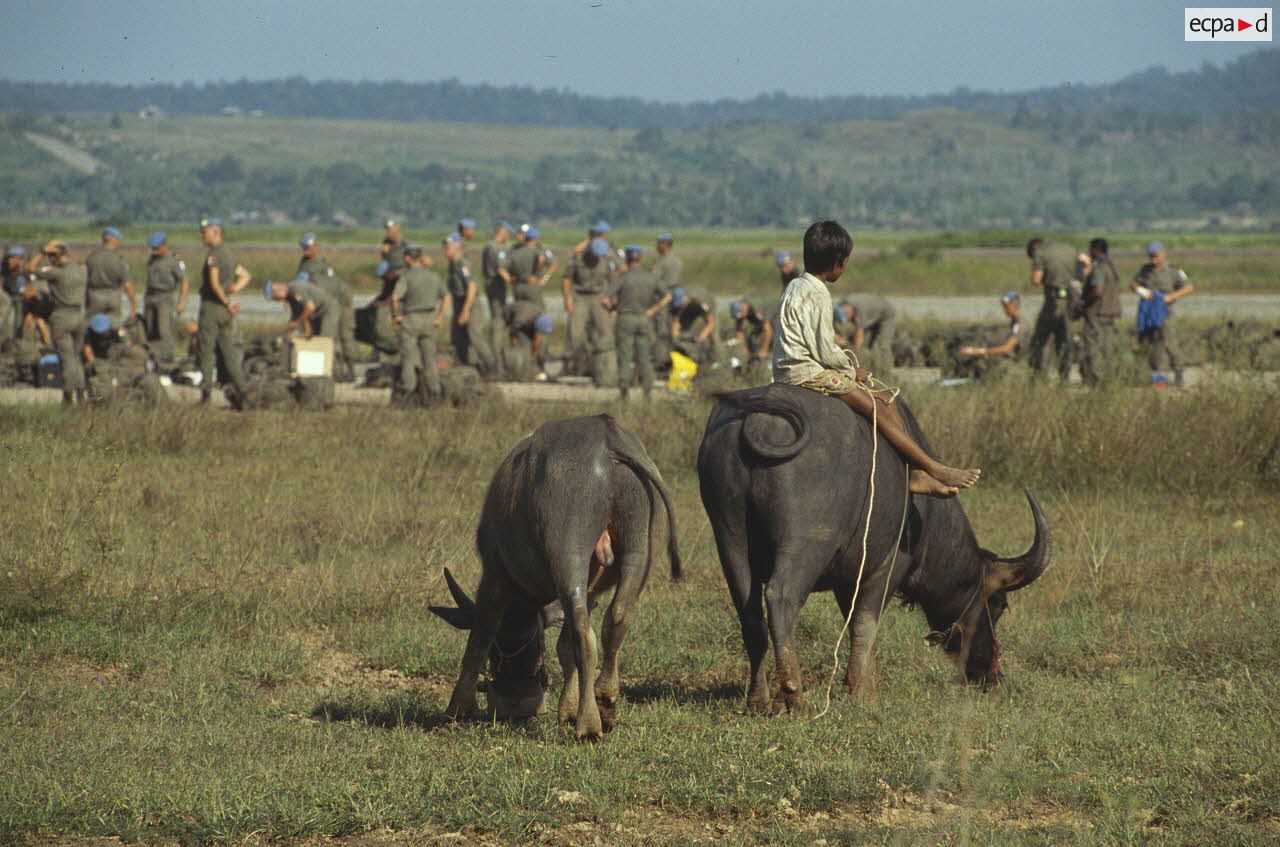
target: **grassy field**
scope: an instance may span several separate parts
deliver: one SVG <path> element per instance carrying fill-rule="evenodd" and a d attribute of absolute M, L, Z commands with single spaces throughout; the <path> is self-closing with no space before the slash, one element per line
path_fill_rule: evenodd
<path fill-rule="evenodd" d="M 1011 288 L 1028 290 L 1029 264 L 1021 250 L 1028 233 L 971 231 L 949 233 L 855 232 L 855 258 L 845 284 L 890 295 L 994 295 Z M 1168 233 L 1112 238 L 1114 256 L 1123 278 L 1130 278 L 1144 261 L 1141 247 L 1152 237 L 1160 237 L 1169 247 L 1171 260 L 1187 269 L 1201 292 L 1221 294 L 1275 294 L 1280 273 L 1280 237 L 1251 234 Z M 803 231 L 758 229 L 730 230 L 702 229 L 678 232 L 677 254 L 683 257 L 685 283 L 703 286 L 718 295 L 777 294 L 778 278 L 773 259 L 776 249 L 789 249 L 799 257 Z M 295 244 L 303 229 L 229 227 L 228 240 L 255 277 L 255 291 L 264 280 L 292 278 L 300 254 Z M 375 291 L 376 246 L 382 238 L 382 230 L 320 231 L 325 253 L 338 271 L 367 294 Z M 0 244 L 20 243 L 30 246 L 56 236 L 77 244 L 81 256 L 99 239 L 97 227 L 28 221 L 0 222 Z M 177 252 L 191 264 L 205 255 L 191 224 L 126 226 L 124 255 L 141 278 L 149 252 L 141 245 L 154 228 L 167 231 Z M 543 233 L 543 242 L 555 250 L 562 269 L 570 247 L 584 236 L 580 231 L 557 229 Z M 615 232 L 614 243 L 644 245 L 652 259 L 657 230 L 628 229 Z M 444 232 L 410 228 L 405 236 L 434 249 Z M 1056 236 L 1084 248 L 1091 236 L 1083 232 Z M 477 267 L 480 249 L 489 234 L 481 231 L 470 258 Z M 558 291 L 559 272 L 553 286 Z"/>
<path fill-rule="evenodd" d="M 520 727 L 441 720 L 464 639 L 426 611 L 445 598 L 442 565 L 471 587 L 479 574 L 471 542 L 482 494 L 492 470 L 514 441 L 545 419 L 588 411 L 574 407 L 493 405 L 425 412 L 341 409 L 329 414 L 228 414 L 192 408 L 87 411 L 0 409 L 0 481 L 10 494 L 0 525 L 7 542 L 0 550 L 0 842 L 65 843 L 110 836 L 155 843 L 257 843 L 345 837 L 347 843 L 620 844 L 1273 844 L 1280 838 L 1280 568 L 1274 553 L 1280 480 L 1280 393 L 1226 383 L 1196 392 L 1082 392 L 1014 385 L 988 391 L 920 389 L 913 398 L 942 456 L 985 467 L 983 483 L 964 500 L 982 544 L 1007 555 L 1025 550 L 1032 530 L 1020 487 L 1030 485 L 1044 501 L 1054 532 L 1054 563 L 1037 584 L 1015 595 L 1000 626 L 1007 683 L 989 695 L 952 684 L 950 665 L 922 639 L 928 627 L 918 611 L 893 609 L 880 632 L 881 701 L 859 706 L 838 691 L 826 717 L 763 718 L 744 715 L 745 658 L 698 496 L 693 461 L 707 403 L 698 399 L 615 410 L 648 445 L 675 493 L 687 581 L 678 585 L 655 573 L 623 652 L 624 694 L 617 728 L 601 745 L 581 746 L 546 717 Z M 820 702 L 840 617 L 828 597 L 813 597 L 796 630 L 810 700 Z"/>

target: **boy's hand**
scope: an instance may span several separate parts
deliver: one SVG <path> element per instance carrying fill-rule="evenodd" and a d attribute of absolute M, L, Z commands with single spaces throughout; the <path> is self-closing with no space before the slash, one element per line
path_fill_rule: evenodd
<path fill-rule="evenodd" d="M 870 375 L 869 369 L 863 368 L 857 368 L 855 371 L 855 380 L 860 383 L 866 383 Z"/>

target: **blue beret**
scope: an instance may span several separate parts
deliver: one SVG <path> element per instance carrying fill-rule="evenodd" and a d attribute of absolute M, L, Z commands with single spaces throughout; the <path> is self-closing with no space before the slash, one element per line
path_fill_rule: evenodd
<path fill-rule="evenodd" d="M 504 229 L 508 232 L 511 233 L 515 232 L 513 225 L 504 219 L 505 220 L 501 220 L 497 223 L 497 227 Z"/>
<path fill-rule="evenodd" d="M 671 233 L 667 232 L 663 232 L 657 236 L 657 241 L 660 242 L 673 243 L 674 239 Z"/>
<path fill-rule="evenodd" d="M 305 248 L 314 244 L 319 240 L 314 232 L 306 232 L 301 237 L 299 241 L 299 246 Z"/>
<path fill-rule="evenodd" d="M 5 257 L 20 257 L 25 256 L 26 252 L 24 247 L 20 245 L 15 245 L 8 248 L 5 253 Z"/>
<path fill-rule="evenodd" d="M 611 227 L 607 221 L 601 219 L 591 226 L 590 232 L 598 234 L 606 234 L 611 231 Z"/>
<path fill-rule="evenodd" d="M 306 271 L 300 271 L 291 282 L 310 282 L 312 278 L 311 274 Z"/>
<path fill-rule="evenodd" d="M 736 320 L 742 318 L 746 313 L 746 305 L 742 299 L 735 299 L 730 302 L 728 307 L 730 316 Z"/>
<path fill-rule="evenodd" d="M 477 225 L 475 219 L 468 217 L 464 217 L 458 220 L 458 227 L 461 229 L 475 229 Z"/>
<path fill-rule="evenodd" d="M 544 313 L 538 316 L 534 321 L 534 327 L 535 331 L 541 334 L 546 335 L 551 333 L 554 326 L 554 322 L 551 315 Z"/>
<path fill-rule="evenodd" d="M 150 234 L 147 241 L 148 246 L 152 249 L 154 249 L 166 243 L 167 239 L 165 233 L 157 231 Z"/>
<path fill-rule="evenodd" d="M 602 257 L 606 255 L 610 252 L 610 245 L 606 240 L 597 237 L 592 239 L 589 243 L 588 248 L 592 255 L 598 257 Z"/>
<path fill-rule="evenodd" d="M 103 236 L 108 236 L 117 240 L 123 240 L 120 230 L 113 226 L 109 226 L 104 228 L 102 232 Z"/>
<path fill-rule="evenodd" d="M 643 255 L 644 251 L 643 247 L 636 245 L 627 245 L 624 249 L 625 254 L 629 256 L 636 255 L 636 256 Z"/>
<path fill-rule="evenodd" d="M 271 281 L 266 281 L 264 288 L 264 299 L 269 301 L 273 299 L 274 287 L 275 283 Z"/>
<path fill-rule="evenodd" d="M 207 217 L 201 219 L 199 223 L 199 227 L 201 230 L 212 227 L 221 227 L 221 222 L 219 217 Z"/>
<path fill-rule="evenodd" d="M 109 316 L 105 314 L 100 313 L 94 315 L 90 320 L 90 329 L 95 333 L 101 335 L 110 331 L 111 327 L 111 320 Z"/>
<path fill-rule="evenodd" d="M 671 305 L 677 308 L 682 307 L 685 303 L 687 299 L 687 295 L 685 289 L 681 287 L 676 287 L 671 292 Z"/>
<path fill-rule="evenodd" d="M 838 305 L 833 308 L 833 319 L 835 323 L 843 323 L 849 319 L 848 308 L 844 305 Z"/>
<path fill-rule="evenodd" d="M 524 228 L 524 233 L 527 240 L 537 240 L 540 236 L 540 231 L 536 226 L 526 225 Z"/>
<path fill-rule="evenodd" d="M 777 252 L 775 259 L 776 265 L 780 268 L 791 258 L 791 254 L 787 250 Z"/>
<path fill-rule="evenodd" d="M 1009 290 L 1002 295 L 1000 299 L 1002 304 L 1018 301 L 1020 300 L 1020 294 L 1015 290 Z"/>
<path fill-rule="evenodd" d="M 390 269 L 390 265 L 388 261 L 384 259 L 379 262 L 375 270 L 375 275 L 379 277 L 385 276 Z M 407 249 L 406 247 L 406 252 L 414 252 Z"/>
<path fill-rule="evenodd" d="M 1154 256 L 1163 251 L 1163 244 L 1157 240 L 1153 240 L 1147 244 L 1146 249 L 1148 256 Z"/>
<path fill-rule="evenodd" d="M 457 232 L 449 233 L 449 234 L 443 238 L 442 243 L 452 243 L 461 241 L 462 237 Z"/>

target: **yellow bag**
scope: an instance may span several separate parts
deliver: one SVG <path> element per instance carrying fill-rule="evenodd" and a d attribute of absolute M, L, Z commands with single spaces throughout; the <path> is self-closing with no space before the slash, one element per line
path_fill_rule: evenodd
<path fill-rule="evenodd" d="M 675 391 L 688 391 L 692 389 L 693 381 L 698 369 L 697 363 L 693 360 L 679 352 L 673 350 L 670 355 L 672 365 L 668 381 L 668 389 Z"/>

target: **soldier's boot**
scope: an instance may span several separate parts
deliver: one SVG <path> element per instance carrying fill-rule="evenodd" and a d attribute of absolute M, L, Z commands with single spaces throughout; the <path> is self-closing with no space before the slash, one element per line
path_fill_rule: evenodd
<path fill-rule="evenodd" d="M 208 405 L 211 403 L 212 391 L 208 388 L 202 388 L 200 396 L 200 405 Z"/>
<path fill-rule="evenodd" d="M 629 388 L 625 386 L 620 388 L 620 396 L 621 402 L 625 403 L 629 401 Z"/>

